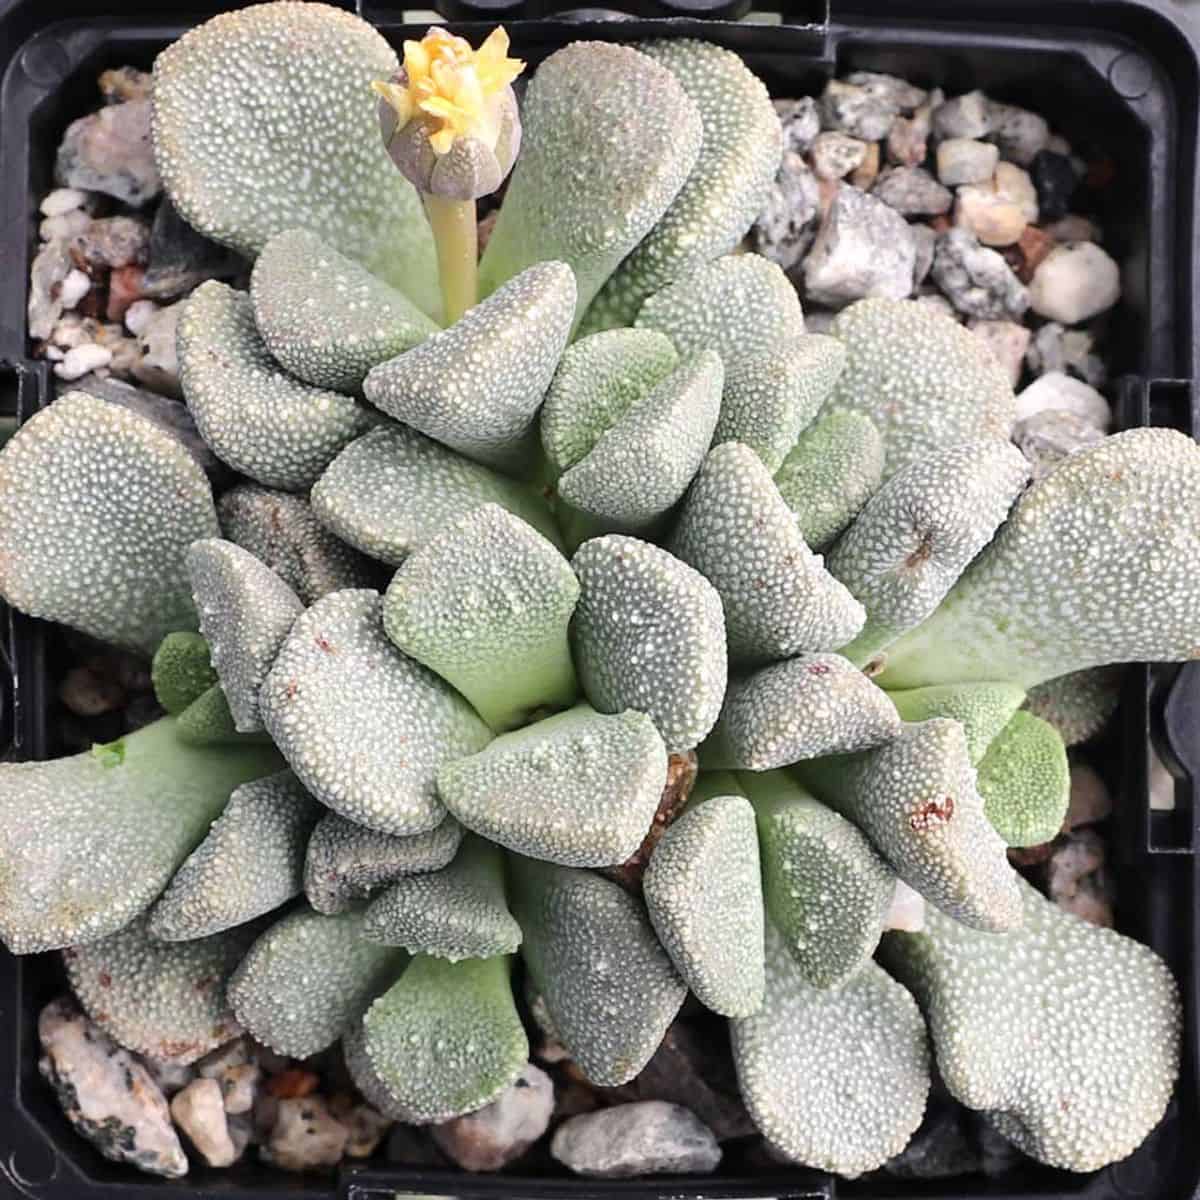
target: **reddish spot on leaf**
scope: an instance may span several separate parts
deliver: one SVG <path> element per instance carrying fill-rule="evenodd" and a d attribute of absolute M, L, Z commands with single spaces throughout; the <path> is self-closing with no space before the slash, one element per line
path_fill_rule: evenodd
<path fill-rule="evenodd" d="M 195 982 L 194 987 L 196 991 L 201 992 L 211 988 L 216 981 L 215 976 L 205 976 Z"/>
<path fill-rule="evenodd" d="M 832 668 L 828 664 L 822 663 L 813 663 L 808 665 L 806 669 L 807 673 L 816 676 L 823 676 L 831 673 Z"/>
<path fill-rule="evenodd" d="M 930 800 L 923 803 L 913 812 L 910 818 L 910 825 L 916 831 L 923 831 L 947 824 L 952 818 L 955 808 L 955 803 L 953 795 L 947 795 L 940 800 Z"/>
<path fill-rule="evenodd" d="M 98 977 L 99 985 L 103 988 L 109 988 L 112 984 L 112 976 L 106 971 L 101 971 Z"/>
<path fill-rule="evenodd" d="M 315 638 L 316 645 L 323 651 L 327 653 L 333 653 L 335 649 L 324 635 L 317 635 Z"/>

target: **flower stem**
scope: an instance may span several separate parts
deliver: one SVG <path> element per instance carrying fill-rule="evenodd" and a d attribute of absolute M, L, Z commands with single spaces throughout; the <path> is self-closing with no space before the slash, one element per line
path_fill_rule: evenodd
<path fill-rule="evenodd" d="M 423 197 L 426 213 L 433 231 L 437 253 L 444 312 L 444 322 L 447 327 L 456 322 L 478 300 L 477 267 L 477 226 L 475 200 L 459 201 L 427 193 Z"/>

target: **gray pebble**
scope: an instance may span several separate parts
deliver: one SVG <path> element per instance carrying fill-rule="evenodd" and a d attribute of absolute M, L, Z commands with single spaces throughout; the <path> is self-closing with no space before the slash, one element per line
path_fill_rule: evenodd
<path fill-rule="evenodd" d="M 1102 387 L 1107 379 L 1107 371 L 1103 359 L 1095 351 L 1095 334 L 1089 329 L 1068 328 L 1057 322 L 1049 322 L 1036 331 L 1026 353 L 1026 364 L 1035 375 L 1056 371 L 1064 372 L 1082 380 L 1094 387 Z"/>
<path fill-rule="evenodd" d="M 1031 305 L 1038 314 L 1065 325 L 1076 325 L 1086 321 L 1113 306 L 1121 295 L 1119 266 L 1101 247 L 1091 242 L 1076 242 L 1058 246 L 1040 263 L 1035 272 L 1029 290 Z"/>
<path fill-rule="evenodd" d="M 801 155 L 805 154 L 820 131 L 820 117 L 816 101 L 812 96 L 798 99 L 780 99 L 773 102 L 782 127 L 784 151 Z"/>
<path fill-rule="evenodd" d="M 989 139 L 997 144 L 1002 158 L 1024 166 L 1031 164 L 1037 153 L 1046 147 L 1050 135 L 1048 123 L 1040 115 L 1016 106 L 990 101 L 988 105 L 990 120 Z"/>
<path fill-rule="evenodd" d="M 934 109 L 932 116 L 933 131 L 939 139 L 956 138 L 978 139 L 983 137 L 991 131 L 992 117 L 990 102 L 983 92 L 976 90 L 944 102 Z"/>
<path fill-rule="evenodd" d="M 433 1139 L 446 1156 L 463 1169 L 475 1172 L 499 1170 L 521 1156 L 546 1131 L 554 1110 L 554 1086 L 549 1076 L 534 1064 L 528 1064 L 513 1083 L 493 1101 L 477 1111 L 433 1127 Z"/>
<path fill-rule="evenodd" d="M 931 125 L 932 105 L 926 104 L 916 110 L 911 117 L 898 116 L 890 131 L 886 143 L 886 158 L 889 163 L 902 166 L 919 166 L 926 158 Z"/>
<path fill-rule="evenodd" d="M 189 1165 L 169 1118 L 167 1101 L 142 1062 L 115 1044 L 102 1030 L 82 1014 L 71 999 L 65 997 L 48 1004 L 39 1015 L 38 1032 L 43 1053 L 38 1070 L 51 1085 L 66 1115 L 79 1133 L 94 1144 L 102 1155 L 117 1162 L 127 1162 L 147 1172 L 170 1177 L 185 1176 Z"/>
<path fill-rule="evenodd" d="M 644 1101 L 571 1117 L 558 1128 L 551 1143 L 551 1155 L 577 1174 L 613 1178 L 653 1174 L 705 1173 L 714 1170 L 721 1160 L 721 1151 L 711 1131 L 687 1108 L 660 1101 Z"/>
<path fill-rule="evenodd" d="M 838 307 L 864 297 L 905 298 L 911 293 L 916 253 L 915 241 L 909 226 L 900 215 L 876 198 L 848 185 L 839 188 L 803 266 L 806 296 L 817 303 Z"/>
<path fill-rule="evenodd" d="M 302 1098 L 279 1100 L 276 1120 L 268 1140 L 260 1152 L 264 1160 L 284 1169 L 299 1172 L 333 1166 L 340 1162 L 344 1156 L 349 1133 L 347 1127 L 331 1115 L 324 1097 L 314 1094 Z"/>
<path fill-rule="evenodd" d="M 893 98 L 876 90 L 830 79 L 823 92 L 820 101 L 821 120 L 823 128 L 844 132 L 868 142 L 886 138 L 899 110 Z"/>
<path fill-rule="evenodd" d="M 27 306 L 29 336 L 35 340 L 48 339 L 62 315 L 64 306 L 61 295 L 62 285 L 74 266 L 68 252 L 68 243 L 63 239 L 52 239 L 40 248 L 32 263 L 29 295 Z"/>
<path fill-rule="evenodd" d="M 246 270 L 248 265 L 237 253 L 210 240 L 195 230 L 180 216 L 168 197 L 164 196 L 155 213 L 147 250 L 147 266 L 141 289 L 143 295 L 160 300 L 171 300 L 184 295 L 208 279 L 231 280 Z"/>
<path fill-rule="evenodd" d="M 759 253 L 778 264 L 787 272 L 798 266 L 815 238 L 820 216 L 818 180 L 799 153 L 785 151 L 776 179 L 768 193 L 764 207 L 753 228 L 755 246 Z"/>
<path fill-rule="evenodd" d="M 867 155 L 867 143 L 844 133 L 832 131 L 819 134 L 811 144 L 810 155 L 814 173 L 820 178 L 831 180 L 841 179 L 861 165 Z"/>
<path fill-rule="evenodd" d="M 931 275 L 957 310 L 967 316 L 985 320 L 1020 319 L 1029 306 L 1029 294 L 1000 254 L 979 244 L 978 240 L 965 229 L 954 228 L 938 236 Z"/>
<path fill-rule="evenodd" d="M 115 216 L 90 221 L 85 229 L 72 242 L 72 251 L 92 266 L 117 269 L 131 265 L 140 265 L 146 262 L 150 238 L 150 224 L 143 219 L 125 216 Z"/>
<path fill-rule="evenodd" d="M 937 234 L 929 225 L 914 222 L 909 226 L 914 240 L 915 253 L 913 275 L 913 289 L 914 295 L 925 281 L 932 266 Z"/>
<path fill-rule="evenodd" d="M 845 82 L 864 89 L 870 93 L 885 100 L 901 112 L 910 112 L 924 104 L 928 97 L 929 93 L 901 78 L 883 73 L 867 71 L 857 71 L 846 76 Z"/>
<path fill-rule="evenodd" d="M 932 176 L 929 172 L 918 166 L 894 166 L 886 169 L 881 173 L 872 190 L 872 194 L 904 216 L 933 216 L 945 213 L 949 210 L 953 201 L 952 193 Z"/>
<path fill-rule="evenodd" d="M 1090 422 L 1074 413 L 1058 410 L 1045 410 L 1015 424 L 1012 437 L 1015 443 L 1033 466 L 1033 481 L 1043 478 L 1068 455 L 1102 441 L 1105 435 Z"/>
<path fill-rule="evenodd" d="M 105 193 L 136 207 L 141 207 L 160 193 L 161 183 L 155 162 L 150 132 L 151 104 L 148 98 L 142 97 L 111 105 L 77 120 L 70 125 L 58 150 L 55 166 L 55 180 L 59 185 Z"/>
<path fill-rule="evenodd" d="M 132 371 L 137 380 L 154 390 L 177 396 L 181 395 L 176 336 L 178 323 L 182 310 L 182 300 L 158 310 L 145 325 L 138 339 L 143 355 Z"/>

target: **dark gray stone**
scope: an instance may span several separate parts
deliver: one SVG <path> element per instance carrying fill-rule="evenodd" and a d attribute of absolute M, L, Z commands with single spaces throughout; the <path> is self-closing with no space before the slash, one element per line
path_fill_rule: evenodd
<path fill-rule="evenodd" d="M 150 235 L 147 268 L 142 287 L 142 295 L 153 299 L 168 300 L 184 295 L 208 279 L 231 280 L 249 270 L 249 264 L 237 253 L 207 238 L 195 230 L 180 216 L 168 197 L 164 197 L 157 209 Z"/>

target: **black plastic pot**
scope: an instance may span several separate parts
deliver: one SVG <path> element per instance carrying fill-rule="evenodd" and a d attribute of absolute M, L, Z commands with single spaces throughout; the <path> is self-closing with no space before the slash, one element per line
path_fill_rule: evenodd
<path fill-rule="evenodd" d="M 575 37 L 630 41 L 650 36 L 703 36 L 738 51 L 778 96 L 814 93 L 831 74 L 849 69 L 883 70 L 955 93 L 974 87 L 1043 113 L 1075 146 L 1111 159 L 1117 180 L 1098 200 L 1106 245 L 1122 264 L 1124 297 L 1113 319 L 1110 343 L 1120 425 L 1163 424 L 1200 434 L 1200 403 L 1193 393 L 1200 353 L 1194 309 L 1199 181 L 1197 174 L 1200 27 L 1191 31 L 1167 0 L 811 0 L 742 22 L 750 0 L 635 0 L 624 15 L 594 8 L 565 11 L 551 0 L 443 0 L 442 11 L 469 34 L 473 23 L 505 21 L 518 54 L 534 62 Z M 1133 668 L 1108 745 L 1109 782 L 1118 798 L 1112 853 L 1118 877 L 1118 928 L 1151 946 L 1171 964 L 1184 992 L 1187 1018 L 1182 1077 L 1163 1124 L 1131 1159 L 1086 1177 L 1031 1167 L 992 1181 L 974 1175 L 940 1183 L 846 1182 L 804 1170 L 751 1171 L 731 1152 L 717 1177 L 598 1183 L 559 1175 L 474 1177 L 458 1172 L 347 1165 L 337 1177 L 296 1178 L 249 1161 L 227 1172 L 194 1167 L 188 1179 L 167 1183 L 109 1163 L 73 1132 L 37 1072 L 36 1014 L 62 987 L 55 955 L 15 959 L 0 950 L 0 1194 L 80 1200 L 188 1195 L 263 1200 L 297 1194 L 377 1200 L 399 1195 L 675 1198 L 846 1196 L 990 1196 L 1185 1197 L 1200 1181 L 1197 1091 L 1197 795 L 1194 780 L 1200 777 L 1200 662 L 1185 668 Z M 40 197 L 50 188 L 54 149 L 67 122 L 96 106 L 95 79 L 101 68 L 129 63 L 148 68 L 160 49 L 191 26 L 232 4 L 154 0 L 0 0 L 0 413 L 26 418 L 53 397 L 48 365 L 29 360 L 24 309 Z M 57 754 L 47 662 L 61 633 L 54 627 L 3 611 L 0 644 L 7 666 L 0 732 L 23 760 Z M 1174 813 L 1150 813 L 1147 759 L 1151 738 L 1180 772 Z M 381 0 L 359 0 L 358 11 L 395 42 L 414 33 L 403 11 Z"/>

